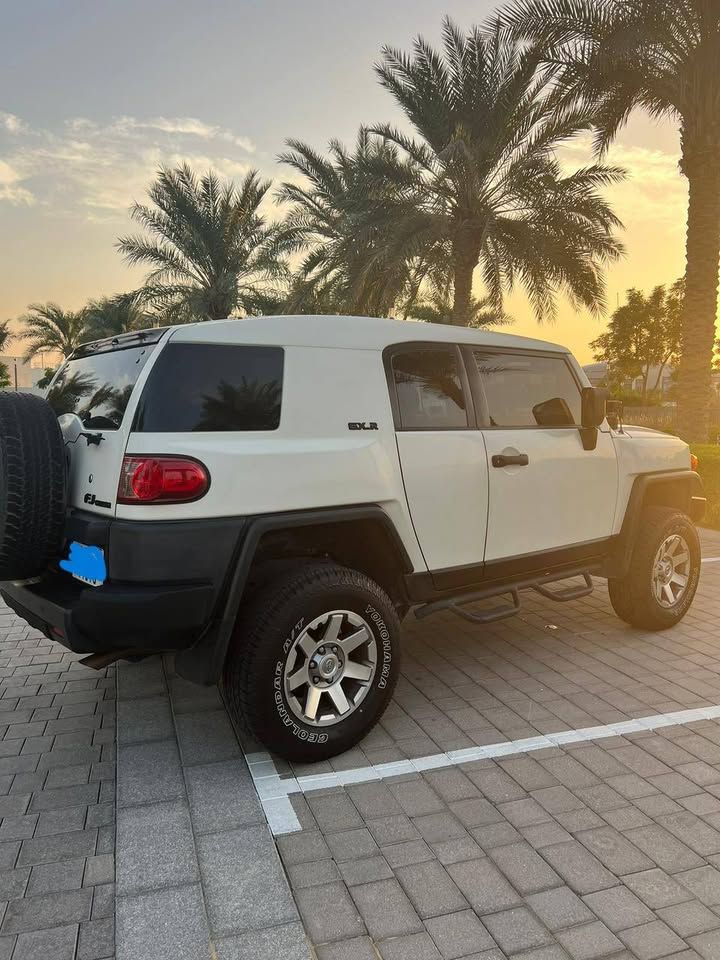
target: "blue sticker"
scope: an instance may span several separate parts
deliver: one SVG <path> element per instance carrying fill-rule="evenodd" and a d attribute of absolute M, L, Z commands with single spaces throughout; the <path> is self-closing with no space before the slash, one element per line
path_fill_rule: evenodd
<path fill-rule="evenodd" d="M 106 580 L 107 572 L 103 551 L 101 547 L 84 545 L 78 542 L 70 542 L 68 559 L 59 561 L 60 568 L 70 573 L 77 579 L 90 585 L 99 586 Z"/>

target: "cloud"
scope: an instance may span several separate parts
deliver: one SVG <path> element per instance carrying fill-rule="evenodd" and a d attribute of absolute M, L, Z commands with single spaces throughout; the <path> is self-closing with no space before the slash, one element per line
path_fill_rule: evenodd
<path fill-rule="evenodd" d="M 9 113 L 0 113 L 0 202 L 30 203 L 40 199 L 48 215 L 86 219 L 95 222 L 126 221 L 128 209 L 133 201 L 142 199 L 160 165 L 174 166 L 185 161 L 198 171 L 212 169 L 225 177 L 239 179 L 249 170 L 248 155 L 256 149 L 252 141 L 229 130 L 191 117 L 171 118 L 165 117 L 139 118 L 131 116 L 115 117 L 104 125 L 84 117 L 69 118 L 58 130 L 31 128 L 19 118 Z"/>
<path fill-rule="evenodd" d="M 175 118 L 158 117 L 143 121 L 133 117 L 124 116 L 115 120 L 109 129 L 119 132 L 154 130 L 169 134 L 176 134 L 208 140 L 220 140 L 237 146 L 249 153 L 255 153 L 255 145 L 249 138 L 236 135 L 228 129 L 206 123 L 194 117 Z"/>
<path fill-rule="evenodd" d="M 677 157 L 661 150 L 625 145 L 619 142 L 614 144 L 602 162 L 607 164 L 624 168 L 627 174 L 625 181 L 608 189 L 607 194 L 621 219 L 628 225 L 633 223 L 646 225 L 650 223 L 666 228 L 671 232 L 685 230 L 687 203 L 687 182 L 679 170 Z M 564 146 L 562 153 L 563 158 L 572 168 L 591 162 L 592 153 L 589 138 L 580 138 Z"/>
<path fill-rule="evenodd" d="M 7 201 L 14 205 L 31 205 L 35 203 L 35 198 L 31 192 L 20 185 L 23 178 L 21 173 L 15 169 L 8 163 L 0 159 L 0 201 Z"/>
<path fill-rule="evenodd" d="M 4 128 L 4 130 L 11 134 L 18 134 L 26 132 L 28 129 L 27 124 L 14 114 L 0 111 L 0 127 Z"/>

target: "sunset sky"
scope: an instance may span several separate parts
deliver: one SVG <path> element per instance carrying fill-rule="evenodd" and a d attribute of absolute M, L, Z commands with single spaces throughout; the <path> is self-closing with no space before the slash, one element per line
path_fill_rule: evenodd
<path fill-rule="evenodd" d="M 481 0 L 437 4 L 428 0 L 303 0 L 203 0 L 28 0 L 4 4 L 0 52 L 0 319 L 17 317 L 30 302 L 53 300 L 68 308 L 79 308 L 88 299 L 137 287 L 144 273 L 127 267 L 113 246 L 118 236 L 132 229 L 126 212 L 132 200 L 141 200 L 157 166 L 186 160 L 200 171 L 212 167 L 227 176 L 239 177 L 252 166 L 274 180 L 289 175 L 275 160 L 287 137 L 300 138 L 321 149 L 332 136 L 351 143 L 361 123 L 401 120 L 388 94 L 378 85 L 371 67 L 383 43 L 407 48 L 417 33 L 436 43 L 445 12 L 465 29 L 491 12 L 495 4 Z M 675 129 L 635 116 L 610 153 L 610 161 L 626 167 L 630 178 L 609 194 L 625 226 L 626 258 L 608 273 L 608 301 L 612 308 L 630 285 L 646 289 L 675 279 L 683 273 L 686 185 L 677 168 L 679 147 Z M 509 299 L 507 308 L 517 319 L 511 331 L 567 343 L 584 363 L 591 359 L 588 342 L 602 331 L 604 322 L 562 304 L 557 324 L 538 328 L 522 295 Z M 565 161 L 580 166 L 591 160 L 587 144 L 577 142 L 565 154 Z"/>

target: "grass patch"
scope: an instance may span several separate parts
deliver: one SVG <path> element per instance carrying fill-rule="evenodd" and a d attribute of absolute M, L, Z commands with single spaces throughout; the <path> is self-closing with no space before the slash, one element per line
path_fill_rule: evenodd
<path fill-rule="evenodd" d="M 700 521 L 701 525 L 720 530 L 720 445 L 704 444 L 691 444 L 691 450 L 699 459 L 698 472 L 702 478 L 708 502 L 704 518 Z"/>

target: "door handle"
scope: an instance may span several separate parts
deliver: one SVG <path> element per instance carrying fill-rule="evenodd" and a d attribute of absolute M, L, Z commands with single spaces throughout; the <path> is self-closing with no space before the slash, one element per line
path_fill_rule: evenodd
<path fill-rule="evenodd" d="M 508 466 L 527 466 L 529 463 L 529 458 L 527 454 L 507 455 L 492 455 L 492 463 L 493 467 L 500 468 Z"/>

